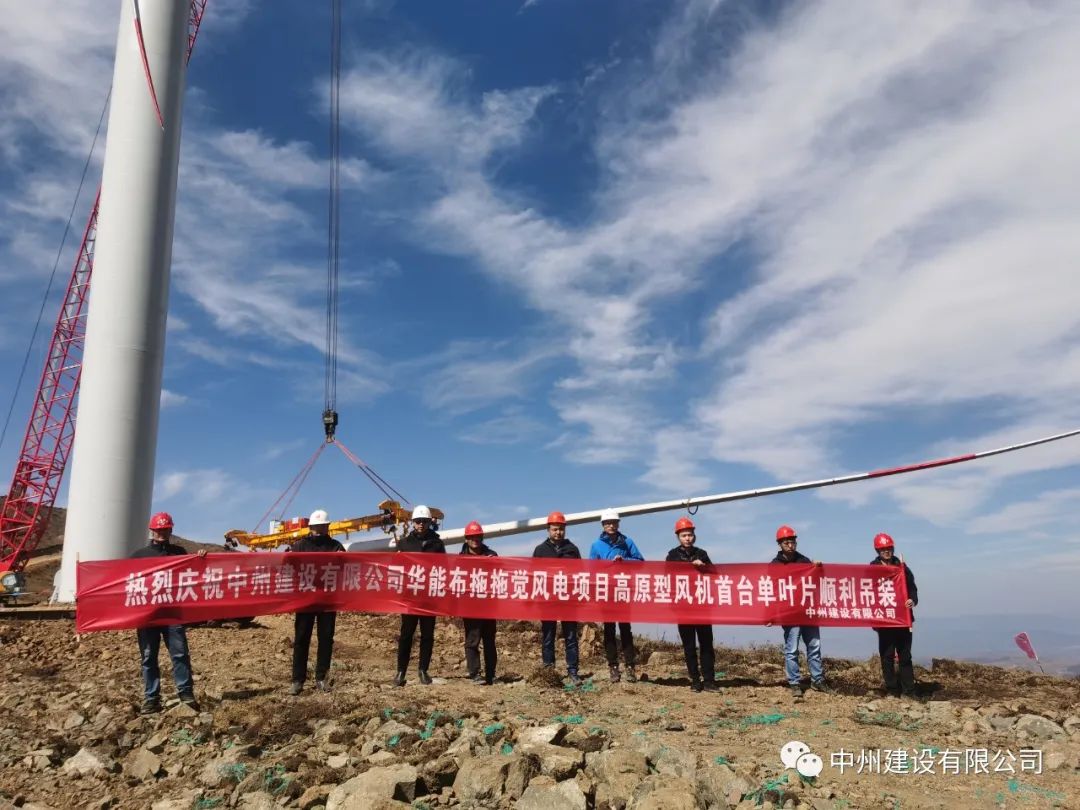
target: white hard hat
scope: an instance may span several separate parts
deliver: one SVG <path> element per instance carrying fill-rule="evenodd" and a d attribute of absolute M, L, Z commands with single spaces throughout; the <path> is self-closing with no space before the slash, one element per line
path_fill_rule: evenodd
<path fill-rule="evenodd" d="M 328 525 L 330 521 L 327 511 L 321 509 L 317 509 L 311 513 L 309 520 L 309 526 L 314 525 Z"/>
<path fill-rule="evenodd" d="M 620 521 L 620 516 L 617 510 L 611 509 L 606 509 L 602 511 L 600 516 L 601 522 L 614 521 Z"/>
<path fill-rule="evenodd" d="M 414 521 L 416 520 L 423 519 L 432 520 L 432 514 L 430 509 L 425 505 L 418 505 L 414 508 L 411 516 Z"/>

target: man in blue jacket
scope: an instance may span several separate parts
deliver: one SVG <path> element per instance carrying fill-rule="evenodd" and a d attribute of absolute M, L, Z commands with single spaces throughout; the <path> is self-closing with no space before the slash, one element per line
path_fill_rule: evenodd
<path fill-rule="evenodd" d="M 602 533 L 591 547 L 589 559 L 624 561 L 625 560 L 644 561 L 643 557 L 631 538 L 620 532 L 620 515 L 615 509 L 608 509 L 601 512 Z M 622 651 L 627 669 L 626 680 L 631 683 L 636 682 L 636 655 L 630 623 L 619 622 L 618 628 Z M 606 657 L 609 665 L 611 682 L 619 682 L 621 678 L 616 640 L 616 622 L 604 623 L 604 640 Z"/>

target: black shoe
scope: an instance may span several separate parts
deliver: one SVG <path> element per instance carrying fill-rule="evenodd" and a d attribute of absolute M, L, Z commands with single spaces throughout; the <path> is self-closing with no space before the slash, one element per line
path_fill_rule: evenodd
<path fill-rule="evenodd" d="M 691 687 L 692 691 L 698 693 L 702 692 L 704 688 L 702 683 L 699 679 L 694 679 L 691 683 Z"/>
<path fill-rule="evenodd" d="M 148 715 L 161 712 L 162 706 L 160 698 L 157 697 L 153 698 L 146 698 L 139 712 L 143 715 Z"/>
<path fill-rule="evenodd" d="M 803 696 L 805 691 L 801 683 L 796 683 L 794 684 L 790 684 L 789 687 L 793 697 L 800 700 Z"/>
<path fill-rule="evenodd" d="M 301 694 L 303 687 L 303 683 L 299 681 L 293 681 L 290 688 L 290 696 L 297 696 Z"/>
<path fill-rule="evenodd" d="M 616 665 L 609 668 L 610 679 L 612 683 L 617 683 L 621 681 L 621 675 L 619 667 Z"/>
<path fill-rule="evenodd" d="M 429 685 L 433 683 L 432 679 L 426 670 L 421 669 L 419 672 L 419 679 L 420 683 L 424 685 Z"/>
<path fill-rule="evenodd" d="M 393 681 L 394 685 L 400 687 L 405 686 L 406 682 L 406 676 L 404 671 L 398 671 Z"/>
<path fill-rule="evenodd" d="M 191 692 L 183 692 L 179 694 L 179 699 L 181 703 L 186 705 L 197 711 L 199 710 L 199 706 L 193 693 Z"/>
<path fill-rule="evenodd" d="M 824 679 L 819 679 L 821 680 L 811 682 L 811 688 L 812 690 L 827 694 L 835 694 L 835 689 Z"/>
<path fill-rule="evenodd" d="M 473 684 L 480 685 L 485 685 L 489 682 L 483 677 L 478 674 L 471 676 L 471 680 Z"/>
<path fill-rule="evenodd" d="M 703 683 L 703 687 L 705 691 L 719 691 L 720 687 L 718 683 L 714 680 L 705 680 Z"/>

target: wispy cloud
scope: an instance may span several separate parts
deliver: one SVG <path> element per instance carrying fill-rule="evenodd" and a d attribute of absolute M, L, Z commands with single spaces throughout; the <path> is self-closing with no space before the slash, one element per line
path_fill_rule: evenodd
<path fill-rule="evenodd" d="M 160 402 L 162 408 L 173 407 L 183 405 L 189 401 L 189 396 L 162 388 Z"/>

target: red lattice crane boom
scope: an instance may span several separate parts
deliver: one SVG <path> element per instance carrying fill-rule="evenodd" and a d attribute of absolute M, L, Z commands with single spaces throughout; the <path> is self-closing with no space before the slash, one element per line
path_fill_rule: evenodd
<path fill-rule="evenodd" d="M 75 419 L 85 337 L 85 309 L 92 275 L 100 193 L 99 187 L 56 323 L 11 484 L 0 515 L 0 573 L 21 571 L 47 529 L 54 504 L 60 488 L 75 434 Z M 190 60 L 208 0 L 191 0 L 187 52 Z M 13 589 L 14 581 L 0 583 L 0 594 Z"/>

